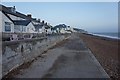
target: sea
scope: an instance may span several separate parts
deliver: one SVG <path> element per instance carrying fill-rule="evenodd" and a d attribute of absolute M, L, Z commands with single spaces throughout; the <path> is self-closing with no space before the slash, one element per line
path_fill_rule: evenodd
<path fill-rule="evenodd" d="M 120 33 L 91 33 L 94 35 L 106 37 L 110 38 L 119 39 L 120 39 Z"/>

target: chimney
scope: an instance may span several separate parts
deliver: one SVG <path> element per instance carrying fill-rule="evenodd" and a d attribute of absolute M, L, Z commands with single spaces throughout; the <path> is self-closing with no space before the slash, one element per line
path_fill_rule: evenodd
<path fill-rule="evenodd" d="M 67 27 L 70 28 L 70 26 Z"/>
<path fill-rule="evenodd" d="M 38 19 L 34 18 L 32 19 L 35 21 Z"/>
<path fill-rule="evenodd" d="M 27 14 L 27 17 L 32 18 L 32 15 L 31 14 Z"/>
<path fill-rule="evenodd" d="M 14 11 L 16 9 L 14 5 L 13 7 Z"/>
<path fill-rule="evenodd" d="M 44 24 L 47 25 L 47 22 Z"/>
<path fill-rule="evenodd" d="M 12 8 L 11 6 L 11 11 L 15 13 L 16 13 L 16 9 L 14 5 Z"/>
<path fill-rule="evenodd" d="M 39 24 L 40 23 L 40 19 L 38 19 Z"/>
<path fill-rule="evenodd" d="M 44 25 L 44 20 L 42 22 Z"/>

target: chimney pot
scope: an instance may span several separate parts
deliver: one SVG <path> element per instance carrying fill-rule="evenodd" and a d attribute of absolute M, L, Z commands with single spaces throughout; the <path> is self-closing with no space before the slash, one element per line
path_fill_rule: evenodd
<path fill-rule="evenodd" d="M 44 25 L 44 20 L 42 22 Z"/>
<path fill-rule="evenodd" d="M 31 18 L 32 18 L 32 15 L 31 14 L 27 14 L 28 17 Z"/>
<path fill-rule="evenodd" d="M 12 7 L 15 9 L 15 6 Z"/>
<path fill-rule="evenodd" d="M 38 19 L 38 22 L 40 22 L 40 19 Z"/>
<path fill-rule="evenodd" d="M 47 25 L 47 22 L 44 24 Z"/>

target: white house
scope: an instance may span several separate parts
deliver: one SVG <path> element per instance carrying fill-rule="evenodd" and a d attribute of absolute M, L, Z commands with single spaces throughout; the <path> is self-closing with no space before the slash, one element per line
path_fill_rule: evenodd
<path fill-rule="evenodd" d="M 53 33 L 62 33 L 63 34 L 68 33 L 72 33 L 73 29 L 72 27 L 71 29 L 71 27 L 64 24 L 58 24 L 60 25 L 56 25 L 53 29 Z"/>
<path fill-rule="evenodd" d="M 36 34 L 37 33 L 45 33 L 45 28 L 41 23 L 39 24 L 34 24 Z"/>
<path fill-rule="evenodd" d="M 2 32 L 14 32 L 12 33 L 17 32 L 15 33 L 19 32 L 18 33 L 20 32 L 25 33 L 35 33 L 35 28 L 32 22 L 32 18 L 30 18 L 30 17 L 25 15 L 21 13 L 16 11 L 15 8 L 16 7 L 8 7 L 1 5 L 0 6 L 0 13 L 2 16 L 1 15 L 2 19 L 1 17 L 2 21 Z"/>
<path fill-rule="evenodd" d="M 67 26 L 64 24 L 61 24 L 57 25 L 53 28 L 56 29 L 57 34 L 58 33 L 62 33 L 63 34 L 67 32 Z"/>
<path fill-rule="evenodd" d="M 12 21 L 14 22 L 14 32 L 25 33 L 35 33 L 35 28 L 31 21 L 29 20 L 16 20 Z"/>
<path fill-rule="evenodd" d="M 7 8 L 6 13 L 12 20 L 24 20 L 29 18 L 24 14 L 21 13 L 17 11 L 16 10 L 15 6 L 11 7 L 5 7 Z"/>
<path fill-rule="evenodd" d="M 60 28 L 60 33 L 66 33 L 66 32 L 65 28 Z"/>
<path fill-rule="evenodd" d="M 52 34 L 52 28 L 51 30 L 52 26 L 49 24 L 45 23 L 44 25 L 45 29 L 45 33 L 48 34 Z"/>
<path fill-rule="evenodd" d="M 4 13 L 1 11 L 0 12 L 0 16 L 1 14 L 0 18 L 1 22 L 0 24 L 2 29 L 2 32 L 7 32 L 5 33 L 14 32 L 14 24 L 10 18 L 8 17 L 10 16 L 8 16 Z"/>

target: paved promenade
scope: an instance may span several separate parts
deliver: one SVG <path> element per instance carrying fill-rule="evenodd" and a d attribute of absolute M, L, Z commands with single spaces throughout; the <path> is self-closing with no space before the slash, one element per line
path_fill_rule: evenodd
<path fill-rule="evenodd" d="M 62 42 L 56 46 L 57 47 L 52 48 L 45 53 L 43 54 L 36 60 L 27 68 L 25 69 L 21 69 L 19 73 L 19 74 L 14 75 L 13 77 L 18 78 L 109 78 L 109 77 L 106 73 L 102 67 L 93 55 L 89 49 L 88 49 L 80 38 L 79 36 L 73 34 L 70 38 Z"/>

